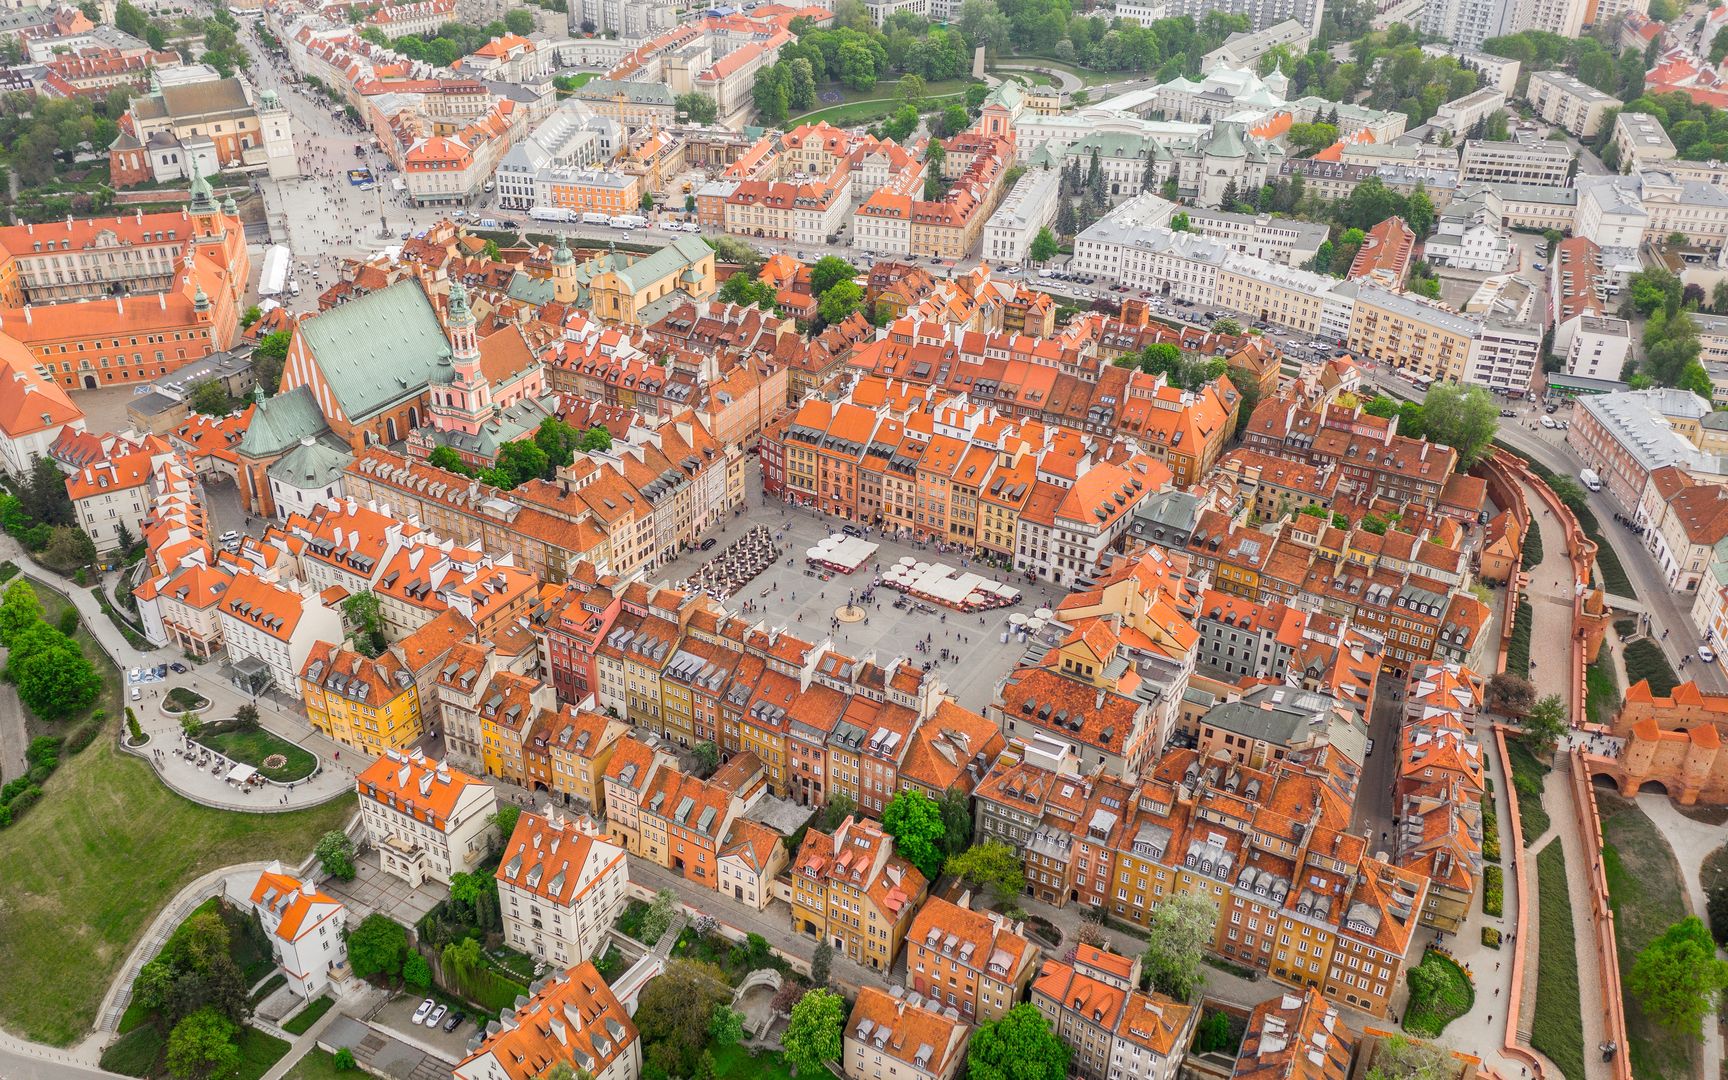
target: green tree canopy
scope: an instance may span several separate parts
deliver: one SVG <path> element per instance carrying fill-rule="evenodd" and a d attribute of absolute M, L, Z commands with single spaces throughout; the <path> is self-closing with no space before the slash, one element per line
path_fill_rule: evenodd
<path fill-rule="evenodd" d="M 884 808 L 882 820 L 884 830 L 894 837 L 896 853 L 914 866 L 930 880 L 934 882 L 942 867 L 942 850 L 940 846 L 947 833 L 938 805 L 920 790 L 906 789 L 897 793 Z"/>
<path fill-rule="evenodd" d="M 839 996 L 826 989 L 812 988 L 793 1006 L 788 1026 L 781 1039 L 786 1059 L 800 1075 L 816 1075 L 829 1062 L 839 1058 L 842 1048 L 842 1028 L 845 1021 L 845 1005 Z"/>
<path fill-rule="evenodd" d="M 242 1056 L 236 1040 L 240 1030 L 234 1022 L 213 1008 L 206 1007 L 190 1014 L 180 1020 L 169 1033 L 165 1060 L 170 1074 L 178 1080 L 194 1080 L 198 1078 L 231 1073 L 239 1067 Z"/>
<path fill-rule="evenodd" d="M 347 834 L 339 830 L 331 830 L 320 837 L 315 846 L 314 853 L 325 873 L 341 881 L 351 881 L 355 876 L 355 846 Z"/>
<path fill-rule="evenodd" d="M 393 977 L 400 973 L 408 948 L 405 928 L 381 913 L 366 916 L 359 926 L 348 930 L 348 952 L 350 964 L 355 974 L 363 979 L 376 976 Z"/>
<path fill-rule="evenodd" d="M 820 297 L 827 293 L 834 285 L 843 281 L 851 281 L 858 273 L 858 269 L 845 260 L 833 255 L 821 257 L 811 268 L 810 277 L 811 294 Z"/>
<path fill-rule="evenodd" d="M 1452 447 L 1457 451 L 1459 469 L 1467 469 L 1487 452 L 1498 427 L 1498 408 L 1486 390 L 1477 386 L 1467 387 L 1452 383 L 1438 383 L 1428 390 L 1422 403 L 1421 412 L 1426 437 L 1432 441 Z"/>
<path fill-rule="evenodd" d="M 1202 985 L 1201 963 L 1205 950 L 1211 943 L 1218 914 L 1217 906 L 1210 896 L 1202 893 L 1180 892 L 1170 896 L 1151 913 L 1148 930 L 1148 945 L 1144 958 L 1144 970 L 1155 990 L 1179 1001 L 1190 1001 Z"/>
<path fill-rule="evenodd" d="M 1008 903 L 1026 887 L 1022 861 L 1016 849 L 999 841 L 988 841 L 949 857 L 946 864 L 946 871 L 962 878 L 975 887 L 989 887 L 999 903 Z"/>
<path fill-rule="evenodd" d="M 731 993 L 723 972 L 710 963 L 675 958 L 668 963 L 665 973 L 649 982 L 642 990 L 634 1020 L 649 1051 L 650 1063 L 665 1069 L 670 1076 L 693 1076 L 699 1057 L 711 1037 L 716 1007 L 729 1004 Z"/>
<path fill-rule="evenodd" d="M 1071 1053 L 1069 1046 L 1053 1033 L 1047 1021 L 1034 1004 L 1023 1003 L 1013 1007 L 999 1019 L 978 1025 L 967 1050 L 967 1067 L 970 1080 L 1065 1080 Z"/>
<path fill-rule="evenodd" d="M 28 580 L 21 576 L 16 578 L 8 585 L 0 602 L 0 646 L 10 648 L 18 634 L 26 628 L 42 621 L 44 610 L 33 587 Z"/>
<path fill-rule="evenodd" d="M 1551 756 L 1560 740 L 1566 734 L 1570 726 L 1565 703 L 1559 695 L 1548 695 L 1537 701 L 1522 720 L 1523 733 L 1539 757 Z"/>
<path fill-rule="evenodd" d="M 1029 249 L 1029 255 L 1034 261 L 1042 263 L 1054 258 L 1059 252 L 1059 243 L 1055 235 L 1047 225 L 1039 229 L 1032 242 Z"/>
<path fill-rule="evenodd" d="M 1718 958 L 1711 935 L 1697 916 L 1689 916 L 1671 927 L 1639 953 L 1627 975 L 1626 986 L 1638 999 L 1647 1014 L 1675 1034 L 1696 1040 L 1702 1037 L 1702 1019 L 1719 1008 L 1720 995 L 1728 985 L 1728 963 Z"/>

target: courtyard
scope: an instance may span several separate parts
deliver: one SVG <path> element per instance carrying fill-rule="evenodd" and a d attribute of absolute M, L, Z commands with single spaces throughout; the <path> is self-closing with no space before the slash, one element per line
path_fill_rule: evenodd
<path fill-rule="evenodd" d="M 892 607 L 900 593 L 880 586 L 859 621 L 832 623 L 849 598 L 869 588 L 875 577 L 904 557 L 943 562 L 962 570 L 960 553 L 939 554 L 933 547 L 871 534 L 867 539 L 880 547 L 873 558 L 852 575 L 834 573 L 826 581 L 806 573 L 805 551 L 839 530 L 840 520 L 805 509 L 788 508 L 771 499 L 764 503 L 756 485 L 749 484 L 753 496 L 745 514 L 704 535 L 717 541 L 710 550 L 690 550 L 649 574 L 650 580 L 674 583 L 689 576 L 755 525 L 766 525 L 776 532 L 782 557 L 721 603 L 734 613 L 784 629 L 810 640 L 832 639 L 836 649 L 859 660 L 870 656 L 884 664 L 900 654 L 919 664 L 930 662 L 958 704 L 981 713 L 993 696 L 997 682 L 1017 665 L 1028 649 L 1011 634 L 1003 641 L 1012 614 L 1030 615 L 1039 607 L 1053 607 L 1066 591 L 1044 582 L 1028 583 L 1021 574 L 971 564 L 963 569 L 1015 586 L 1023 594 L 1019 604 L 970 615 L 933 605 L 930 613 Z M 916 652 L 914 643 L 929 639 L 929 653 Z M 950 650 L 950 660 L 940 659 L 943 648 Z M 1045 641 L 1059 640 L 1047 629 Z"/>

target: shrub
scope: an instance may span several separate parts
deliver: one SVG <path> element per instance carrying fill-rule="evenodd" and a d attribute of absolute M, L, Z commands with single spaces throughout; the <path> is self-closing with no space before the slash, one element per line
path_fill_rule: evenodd
<path fill-rule="evenodd" d="M 9 580 L 19 572 L 16 564 L 10 560 L 0 562 L 0 584 Z"/>
<path fill-rule="evenodd" d="M 1652 693 L 1658 696 L 1667 696 L 1679 681 L 1659 645 L 1648 639 L 1642 639 L 1625 645 L 1622 649 L 1629 685 L 1634 685 L 1641 680 L 1648 680 Z"/>
<path fill-rule="evenodd" d="M 89 721 L 75 729 L 65 739 L 64 748 L 68 754 L 74 755 L 81 752 L 92 743 L 104 724 L 105 716 L 100 710 Z"/>
<path fill-rule="evenodd" d="M 1481 939 L 1483 945 L 1498 950 L 1502 944 L 1502 932 L 1494 927 L 1481 927 Z"/>
<path fill-rule="evenodd" d="M 1484 913 L 1498 917 L 1503 915 L 1504 903 L 1503 895 L 1504 887 L 1504 872 L 1502 867 L 1495 865 L 1487 865 L 1484 872 L 1482 901 Z"/>
<path fill-rule="evenodd" d="M 126 721 L 130 740 L 134 743 L 140 742 L 143 737 L 143 732 L 132 708 L 128 707 L 125 710 Z"/>
<path fill-rule="evenodd" d="M 62 612 L 58 621 L 60 632 L 70 638 L 76 631 L 80 622 L 77 610 L 69 607 Z"/>
<path fill-rule="evenodd" d="M 1491 795 L 1482 805 L 1482 852 L 1485 862 L 1498 864 L 1502 861 L 1500 839 L 1498 831 L 1497 814 Z"/>
<path fill-rule="evenodd" d="M 1526 600 L 1521 598 L 1516 611 L 1513 629 L 1508 646 L 1506 671 L 1527 680 L 1530 668 L 1530 650 L 1533 627 L 1533 606 Z"/>
<path fill-rule="evenodd" d="M 1521 554 L 1521 569 L 1527 571 L 1542 561 L 1544 556 L 1541 531 L 1537 522 L 1531 518 Z"/>
<path fill-rule="evenodd" d="M 346 1047 L 338 1047 L 333 1056 L 333 1066 L 338 1071 L 350 1071 L 356 1067 L 356 1062 L 350 1049 Z"/>

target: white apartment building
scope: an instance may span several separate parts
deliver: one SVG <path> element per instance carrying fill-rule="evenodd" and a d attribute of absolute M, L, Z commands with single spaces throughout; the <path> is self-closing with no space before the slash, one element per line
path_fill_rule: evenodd
<path fill-rule="evenodd" d="M 273 686 L 298 698 L 301 692 L 298 676 L 317 641 L 340 641 L 346 635 L 339 612 L 322 601 L 314 587 L 287 587 L 244 570 L 237 572 L 222 597 L 219 608 L 222 641 L 237 685 L 255 695 Z"/>
<path fill-rule="evenodd" d="M 1431 127 L 1449 132 L 1456 138 L 1463 137 L 1475 124 L 1505 110 L 1507 94 L 1496 87 L 1484 86 L 1468 94 L 1441 105 L 1429 122 Z"/>
<path fill-rule="evenodd" d="M 1477 331 L 1469 353 L 1465 381 L 1497 392 L 1508 391 L 1530 392 L 1541 361 L 1542 328 L 1530 320 L 1515 320 L 1494 316 L 1483 321 Z"/>
<path fill-rule="evenodd" d="M 1017 182 L 985 224 L 982 236 L 982 259 L 992 265 L 1003 266 L 1028 262 L 1030 247 L 1038 232 L 1055 220 L 1061 176 L 1059 170 L 1033 168 L 1027 171 Z"/>
<path fill-rule="evenodd" d="M 546 815 L 521 813 L 496 871 L 504 934 L 511 947 L 561 969 L 599 956 L 605 949 L 607 932 L 628 899 L 629 874 L 624 849 L 603 839 L 589 820 L 573 821 L 550 807 Z"/>
<path fill-rule="evenodd" d="M 1274 217 L 1266 214 L 1253 215 L 1198 208 L 1186 208 L 1190 223 L 1190 231 L 1225 242 L 1233 251 L 1288 266 L 1299 266 L 1315 257 L 1321 244 L 1327 240 L 1328 230 L 1324 225 Z"/>
<path fill-rule="evenodd" d="M 1429 0 L 1421 15 L 1420 28 L 1424 34 L 1440 36 L 1447 44 L 1442 46 L 1424 46 L 1425 49 L 1475 50 L 1484 39 L 1503 35 L 1510 21 L 1513 5 L 1502 0 Z M 1504 90 L 1510 92 L 1512 86 L 1505 86 Z"/>
<path fill-rule="evenodd" d="M 1563 72 L 1557 70 L 1531 73 L 1526 91 L 1526 98 L 1542 119 L 1559 126 L 1579 138 L 1590 138 L 1598 134 L 1607 110 L 1621 107 L 1623 102 Z M 1555 0 L 1558 4 L 1582 7 L 1582 0 Z M 1575 28 L 1570 31 L 1553 30 L 1563 36 L 1577 37 Z M 1524 28 L 1549 29 L 1542 26 Z"/>
<path fill-rule="evenodd" d="M 1257 32 L 1292 19 L 1305 27 L 1318 28 L 1321 24 L 1325 6 L 1324 0 L 1165 0 L 1163 7 L 1165 17 L 1191 16 L 1197 23 L 1209 11 L 1221 11 L 1227 14 L 1246 15 L 1250 22 L 1250 31 Z"/>
<path fill-rule="evenodd" d="M 1480 195 L 1450 204 L 1437 220 L 1434 234 L 1425 243 L 1425 258 L 1430 264 L 1481 273 L 1499 273 L 1508 269 L 1513 257 L 1511 239 L 1500 229 L 1500 219 L 1488 202 L 1488 195 Z"/>
<path fill-rule="evenodd" d="M 930 0 L 866 0 L 866 7 L 875 26 L 882 27 L 890 16 L 901 13 L 907 13 L 928 19 L 930 15 Z"/>
<path fill-rule="evenodd" d="M 1495 141 L 1470 139 L 1465 141 L 1460 161 L 1460 182 L 1492 182 L 1552 186 L 1564 186 L 1572 166 L 1573 154 L 1567 143 L 1546 140 L 1527 142 L 1512 140 Z"/>
<path fill-rule="evenodd" d="M 1287 47 L 1293 56 L 1306 52 L 1315 35 L 1316 27 L 1289 19 L 1256 32 L 1239 32 L 1231 34 L 1223 43 L 1203 57 L 1201 68 L 1203 75 L 1221 67 L 1227 68 L 1256 70 L 1260 59 L 1276 48 Z"/>
<path fill-rule="evenodd" d="M 1616 149 L 1621 172 L 1635 172 L 1662 168 L 1676 156 L 1676 149 L 1657 118 L 1647 114 L 1622 112 L 1616 115 L 1612 145 Z"/>
<path fill-rule="evenodd" d="M 651 37 L 673 28 L 677 23 L 678 5 L 669 0 L 568 0 L 568 19 L 570 32 L 611 36 L 624 39 L 638 39 Z"/>
<path fill-rule="evenodd" d="M 1617 381 L 1631 351 L 1630 325 L 1623 319 L 1586 314 L 1573 317 L 1556 328 L 1554 347 L 1565 359 L 1565 373 L 1571 376 Z"/>
<path fill-rule="evenodd" d="M 391 749 L 356 778 L 362 820 L 371 845 L 378 851 L 382 871 L 407 881 L 415 889 L 428 880 L 448 885 L 453 874 L 473 871 L 489 853 L 497 802 L 493 787 L 417 752 L 407 755 Z"/>
<path fill-rule="evenodd" d="M 86 431 L 86 420 L 82 411 L 55 381 L 41 376 L 29 351 L 12 339 L 0 337 L 0 469 L 15 477 L 26 477 L 64 430 L 80 432 Z"/>
<path fill-rule="evenodd" d="M 1474 51 L 1477 45 L 1466 45 L 1455 42 L 1451 44 L 1428 44 L 1421 46 L 1423 53 L 1431 57 L 1450 56 L 1455 57 L 1461 65 L 1478 72 L 1483 86 L 1498 89 L 1509 97 L 1514 93 L 1522 65 L 1518 60 L 1494 56 Z M 1500 29 L 1485 35 L 1485 37 L 1500 36 Z M 1510 5 L 1497 5 L 1504 11 L 1509 11 Z M 1432 4 L 1427 11 L 1435 10 Z"/>
<path fill-rule="evenodd" d="M 1703 182 L 1677 179 L 1663 172 L 1641 172 L 1623 176 L 1580 176 L 1573 234 L 1587 237 L 1604 250 L 1636 251 L 1643 240 L 1663 239 L 1676 232 L 1683 234 L 1689 243 L 1718 249 L 1728 242 L 1728 190 Z"/>
<path fill-rule="evenodd" d="M 279 862 L 273 862 L 249 884 L 243 877 L 228 880 L 228 897 L 236 906 L 252 910 L 258 917 L 271 946 L 273 956 L 293 992 L 309 1002 L 330 984 L 333 971 L 346 963 L 347 908 L 337 900 L 285 873 Z"/>
<path fill-rule="evenodd" d="M 1191 232 L 1174 232 L 1162 226 L 1119 223 L 1106 218 L 1077 235 L 1070 267 L 1082 273 L 1098 275 L 1128 287 L 1194 303 L 1210 303 L 1215 293 L 1218 270 L 1230 252 L 1225 243 Z"/>
<path fill-rule="evenodd" d="M 152 503 L 152 480 L 155 463 L 171 456 L 171 451 L 165 442 L 150 437 L 141 449 L 125 442 L 125 453 L 117 453 L 105 461 L 89 464 L 65 480 L 79 526 L 92 540 L 99 555 L 115 552 L 120 546 L 123 533 L 135 541 L 141 537 L 142 522 L 149 513 Z"/>

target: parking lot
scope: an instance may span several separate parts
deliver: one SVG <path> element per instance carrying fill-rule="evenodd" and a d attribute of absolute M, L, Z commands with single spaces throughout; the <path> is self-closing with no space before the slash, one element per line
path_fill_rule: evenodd
<path fill-rule="evenodd" d="M 425 997 L 418 994 L 402 994 L 387 1003 L 370 1019 L 373 1025 L 408 1043 L 453 1063 L 466 1058 L 469 1039 L 477 1032 L 472 1017 L 466 1017 L 454 1031 L 446 1032 L 442 1029 L 449 1016 L 448 1012 L 434 1029 L 413 1022 L 413 1016 Z M 443 1003 L 449 1011 L 459 1011 L 440 995 L 433 993 L 434 1000 Z"/>
<path fill-rule="evenodd" d="M 964 707 L 981 712 L 992 697 L 996 683 L 1015 666 L 1027 648 L 1013 640 L 1001 641 L 1013 613 L 1031 614 L 1038 607 L 1051 606 L 1066 593 L 1044 582 L 1027 583 L 1021 574 L 973 565 L 961 568 L 961 553 L 941 554 L 932 548 L 870 534 L 867 539 L 881 546 L 872 560 L 852 575 L 835 573 L 827 580 L 806 574 L 805 551 L 839 530 L 842 521 L 804 509 L 790 509 L 771 499 L 751 506 L 751 513 L 705 535 L 718 541 L 710 551 L 689 551 L 656 572 L 655 577 L 672 583 L 686 577 L 757 523 L 777 531 L 783 552 L 778 561 L 722 603 L 732 612 L 742 615 L 746 600 L 755 603 L 756 610 L 743 617 L 781 627 L 813 642 L 831 638 L 836 649 L 858 660 L 872 655 L 882 665 L 900 654 L 919 664 L 930 662 L 952 696 Z M 849 596 L 870 587 L 873 577 L 905 556 L 941 562 L 1013 585 L 1023 593 L 1019 604 L 970 615 L 935 606 L 932 613 L 894 609 L 892 604 L 901 594 L 885 586 L 877 588 L 863 621 L 830 623 Z M 914 644 L 929 638 L 930 653 L 916 652 Z M 950 660 L 939 659 L 942 648 L 950 649 Z"/>

